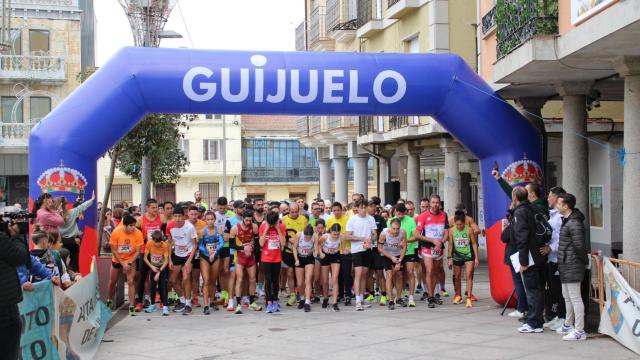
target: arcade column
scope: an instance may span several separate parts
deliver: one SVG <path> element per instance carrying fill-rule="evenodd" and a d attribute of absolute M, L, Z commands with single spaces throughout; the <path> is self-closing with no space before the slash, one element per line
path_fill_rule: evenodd
<path fill-rule="evenodd" d="M 354 172 L 354 187 L 353 192 L 356 193 L 363 194 L 365 199 L 368 199 L 368 166 L 369 154 L 356 144 L 358 143 L 353 141 L 348 144 L 348 156 L 352 159 Z"/>
<path fill-rule="evenodd" d="M 330 157 L 333 161 L 334 167 L 335 195 L 335 201 L 346 203 L 348 202 L 348 187 L 347 148 L 346 144 L 334 144 L 330 146 Z"/>
<path fill-rule="evenodd" d="M 455 207 L 461 200 L 461 190 L 459 164 L 459 154 L 462 149 L 454 140 L 446 138 L 445 139 L 441 139 L 440 146 L 444 154 L 445 161 L 444 168 L 444 197 L 443 199 L 445 208 L 444 209 L 448 215 L 453 215 L 455 211 Z"/>

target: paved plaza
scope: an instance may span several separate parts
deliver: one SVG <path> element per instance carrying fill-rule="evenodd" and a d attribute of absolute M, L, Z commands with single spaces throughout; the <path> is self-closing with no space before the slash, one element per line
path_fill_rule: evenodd
<path fill-rule="evenodd" d="M 586 342 L 565 342 L 555 332 L 547 331 L 542 334 L 518 334 L 516 328 L 520 325 L 516 319 L 500 316 L 501 309 L 490 299 L 485 266 L 476 276 L 478 301 L 471 310 L 461 305 L 452 305 L 450 297 L 445 299 L 445 305 L 429 310 L 423 301 L 415 309 L 401 308 L 391 311 L 376 304 L 362 312 L 356 312 L 353 306 L 343 307 L 339 314 L 314 304 L 310 313 L 284 306 L 281 313 L 273 315 L 247 311 L 240 316 L 220 310 L 208 316 L 202 315 L 202 308 L 196 308 L 190 317 L 172 313 L 169 317 L 162 317 L 159 312 L 150 315 L 142 313 L 136 317 L 120 316 L 116 313 L 115 323 L 107 332 L 95 359 L 263 359 L 410 359 L 440 358 L 445 359 L 537 359 L 553 360 L 590 359 L 636 359 L 636 355 L 608 337 L 591 337 Z"/>

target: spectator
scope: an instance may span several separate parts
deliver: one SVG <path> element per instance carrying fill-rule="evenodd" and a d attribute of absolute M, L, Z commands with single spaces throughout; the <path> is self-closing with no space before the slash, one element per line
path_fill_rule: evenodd
<path fill-rule="evenodd" d="M 201 206 L 206 210 L 204 211 L 209 210 L 209 206 L 208 203 L 204 202 L 203 200 L 201 191 L 195 191 L 194 195 L 195 203 L 193 203 L 197 206 Z"/>
<path fill-rule="evenodd" d="M 30 260 L 27 249 L 18 235 L 18 230 L 16 225 L 8 226 L 8 233 L 0 232 L 0 295 L 0 337 L 0 354 L 7 359 L 18 359 L 20 352 L 20 340 L 22 329 L 22 325 L 17 304 L 22 301 L 22 293 L 18 275 L 15 268 L 29 264 Z"/>
<path fill-rule="evenodd" d="M 45 265 L 41 263 L 37 257 L 31 255 L 29 264 L 17 267 L 17 271 L 21 288 L 25 291 L 29 291 L 30 292 L 34 290 L 33 284 L 45 280 L 52 280 L 53 284 L 59 285 L 59 278 L 54 276 L 52 271 L 48 269 Z"/>
<path fill-rule="evenodd" d="M 541 249 L 541 253 L 548 256 L 548 260 L 545 273 L 546 288 L 548 292 L 544 298 L 549 300 L 545 302 L 545 314 L 548 321 L 543 326 L 555 330 L 564 324 L 565 314 L 564 300 L 562 296 L 562 286 L 559 275 L 558 268 L 558 251 L 560 230 L 562 223 L 562 217 L 556 206 L 558 200 L 558 196 L 565 194 L 566 192 L 562 187 L 554 187 L 549 191 L 548 198 L 550 216 L 548 222 L 552 229 L 552 235 L 550 243 L 545 246 Z"/>
<path fill-rule="evenodd" d="M 585 244 L 585 228 L 584 223 L 585 217 L 579 209 L 575 208 L 576 202 L 575 196 L 571 194 L 563 194 L 558 196 L 556 207 L 562 216 L 562 224 L 560 231 L 558 254 L 558 265 L 562 287 L 562 294 L 565 300 L 566 312 L 566 318 L 562 326 L 556 332 L 565 335 L 562 340 L 573 341 L 586 340 L 586 334 L 584 330 L 584 305 L 581 295 L 581 285 L 588 262 L 588 256 Z"/>
<path fill-rule="evenodd" d="M 64 248 L 68 249 L 70 254 L 70 266 L 72 270 L 77 271 L 79 270 L 78 259 L 80 248 L 81 238 L 77 223 L 78 216 L 83 212 L 90 207 L 95 199 L 95 192 L 93 192 L 91 198 L 78 206 L 70 210 L 66 208 L 67 201 L 65 197 L 61 198 L 62 202 L 61 203 L 62 214 L 65 221 L 63 225 L 60 228 L 60 232 Z"/>
<path fill-rule="evenodd" d="M 121 222 L 124 215 L 124 207 L 121 206 L 123 205 L 115 205 L 113 211 L 113 225 L 114 229 L 119 226 Z"/>
<path fill-rule="evenodd" d="M 64 225 L 64 219 L 62 215 L 62 211 L 59 207 L 55 206 L 53 197 L 47 193 L 42 193 L 35 203 L 32 212 L 36 217 L 35 225 L 39 225 L 40 229 L 46 232 L 54 232 L 59 233 L 59 227 Z"/>

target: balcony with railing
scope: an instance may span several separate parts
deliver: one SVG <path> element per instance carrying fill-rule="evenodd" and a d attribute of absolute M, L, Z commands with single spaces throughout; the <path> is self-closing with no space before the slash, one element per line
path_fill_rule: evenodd
<path fill-rule="evenodd" d="M 17 81 L 38 81 L 47 84 L 59 84 L 66 81 L 66 68 L 64 56 L 14 55 L 0 54 L 0 83 L 11 83 Z"/>
<path fill-rule="evenodd" d="M 296 118 L 296 133 L 298 137 L 305 137 L 309 136 L 308 117 L 304 116 L 303 116 Z"/>
<path fill-rule="evenodd" d="M 309 119 L 309 136 L 312 136 L 320 134 L 320 133 L 323 129 L 322 122 L 322 117 L 320 116 L 310 116 Z"/>
<path fill-rule="evenodd" d="M 14 123 L 4 122 L 0 121 L 0 146 L 28 146 L 28 143 L 30 132 L 35 124 L 37 122 L 25 123 Z"/>
<path fill-rule="evenodd" d="M 383 143 L 415 138 L 426 137 L 444 132 L 443 128 L 429 117 L 409 116 L 391 116 L 385 117 L 361 116 L 359 122 L 358 141 L 360 144 Z"/>
<path fill-rule="evenodd" d="M 485 35 L 495 28 L 496 24 L 496 6 L 495 6 L 489 10 L 482 18 L 482 34 Z"/>
<path fill-rule="evenodd" d="M 308 49 L 314 51 L 332 51 L 334 47 L 333 41 L 334 40 L 327 36 L 325 22 L 325 6 L 318 6 L 312 10 L 309 20 L 308 45 Z"/>
<path fill-rule="evenodd" d="M 362 38 L 370 37 L 383 29 L 383 25 L 381 17 L 378 10 L 374 4 L 375 0 L 358 0 L 357 4 L 358 24 L 357 37 Z"/>
<path fill-rule="evenodd" d="M 388 0 L 388 4 L 386 12 L 386 17 L 392 19 L 399 19 L 416 10 L 420 7 L 420 0 Z"/>
<path fill-rule="evenodd" d="M 325 32 L 338 43 L 347 43 L 354 39 L 356 35 L 357 23 L 357 19 L 351 19 L 349 15 L 349 0 L 327 0 L 326 7 Z"/>
<path fill-rule="evenodd" d="M 296 27 L 295 34 L 295 47 L 296 51 L 304 51 L 306 50 L 305 37 L 305 26 L 306 24 L 304 20 L 301 24 Z"/>
<path fill-rule="evenodd" d="M 497 58 L 501 59 L 531 39 L 539 36 L 552 35 L 558 35 L 558 0 L 498 0 L 495 12 L 495 21 L 497 25 Z"/>

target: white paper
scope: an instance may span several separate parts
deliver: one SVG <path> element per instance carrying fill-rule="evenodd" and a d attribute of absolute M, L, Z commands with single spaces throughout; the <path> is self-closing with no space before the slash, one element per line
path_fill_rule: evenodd
<path fill-rule="evenodd" d="M 519 259 L 519 252 L 517 252 L 510 256 L 510 259 L 516 273 L 520 273 L 520 267 L 521 265 Z M 533 265 L 534 261 L 531 252 L 529 252 L 529 266 Z"/>

